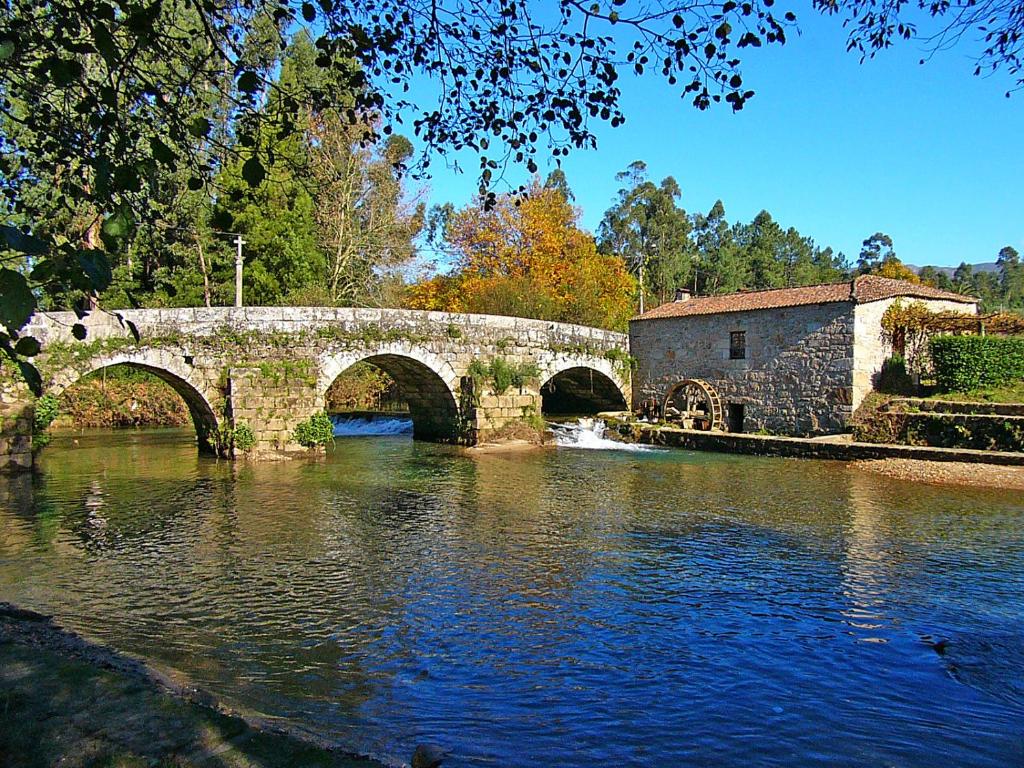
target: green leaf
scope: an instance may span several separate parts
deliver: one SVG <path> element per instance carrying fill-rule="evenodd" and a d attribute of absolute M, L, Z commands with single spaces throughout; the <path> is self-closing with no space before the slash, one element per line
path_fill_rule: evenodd
<path fill-rule="evenodd" d="M 112 281 L 112 271 L 105 252 L 96 249 L 78 251 L 77 260 L 83 271 L 87 276 L 93 290 L 99 292 L 107 289 Z"/>
<path fill-rule="evenodd" d="M 14 40 L 5 36 L 0 38 L 0 61 L 4 61 L 10 58 L 14 55 L 16 48 Z"/>
<path fill-rule="evenodd" d="M 190 134 L 197 138 L 201 138 L 205 137 L 210 133 L 212 126 L 210 120 L 204 117 L 198 117 L 194 119 L 189 128 Z"/>
<path fill-rule="evenodd" d="M 68 86 L 80 79 L 83 72 L 83 68 L 81 63 L 75 60 L 69 59 L 59 59 L 51 56 L 48 60 L 48 66 L 53 83 L 58 87 L 63 88 Z"/>
<path fill-rule="evenodd" d="M 43 240 L 23 232 L 15 227 L 5 225 L 0 227 L 0 240 L 9 248 L 23 254 L 34 255 L 41 255 L 48 252 L 48 246 Z"/>
<path fill-rule="evenodd" d="M 260 86 L 260 78 L 253 70 L 246 70 L 239 76 L 237 84 L 240 90 L 247 93 L 253 93 L 259 90 Z"/>
<path fill-rule="evenodd" d="M 32 269 L 29 276 L 32 281 L 38 283 L 45 283 L 52 279 L 57 274 L 58 266 L 56 262 L 50 259 L 45 259 L 36 263 Z"/>
<path fill-rule="evenodd" d="M 26 357 L 32 357 L 39 354 L 41 347 L 40 343 L 36 338 L 26 336 L 19 339 L 14 348 L 16 354 Z"/>
<path fill-rule="evenodd" d="M 166 144 L 158 138 L 150 138 L 150 148 L 154 158 L 158 162 L 170 166 L 174 165 L 177 159 L 176 153 Z"/>
<path fill-rule="evenodd" d="M 249 185 L 253 187 L 257 186 L 262 182 L 266 175 L 264 167 L 258 158 L 253 157 L 249 159 L 243 164 L 242 171 L 242 175 Z"/>
<path fill-rule="evenodd" d="M 99 52 L 108 66 L 112 68 L 116 66 L 119 52 L 115 44 L 112 36 L 108 28 L 101 24 L 96 24 L 93 30 L 96 48 Z"/>
<path fill-rule="evenodd" d="M 101 230 L 101 236 L 106 247 L 111 250 L 116 250 L 120 243 L 129 237 L 134 229 L 134 219 L 129 208 L 125 206 L 118 209 L 104 220 Z"/>
<path fill-rule="evenodd" d="M 42 393 L 42 379 L 37 369 L 30 362 L 20 359 L 16 361 L 23 378 L 27 383 L 33 393 L 39 397 Z"/>
<path fill-rule="evenodd" d="M 37 306 L 35 297 L 30 288 L 24 275 L 16 271 L 6 268 L 0 268 L 0 322 L 11 334 L 15 333 L 29 321 Z"/>

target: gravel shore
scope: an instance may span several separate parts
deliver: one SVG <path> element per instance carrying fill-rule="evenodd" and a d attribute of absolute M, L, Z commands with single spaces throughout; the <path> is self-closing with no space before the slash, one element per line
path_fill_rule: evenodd
<path fill-rule="evenodd" d="M 7 768 L 192 768 L 384 768 L 380 764 L 346 754 L 310 736 L 298 734 L 284 724 L 227 710 L 205 693 L 153 669 L 140 660 L 90 642 L 54 623 L 50 618 L 0 602 L 0 766 Z"/>
<path fill-rule="evenodd" d="M 894 458 L 888 459 L 852 462 L 851 466 L 891 477 L 927 483 L 1024 490 L 1024 467 L 973 463 L 932 461 Z"/>

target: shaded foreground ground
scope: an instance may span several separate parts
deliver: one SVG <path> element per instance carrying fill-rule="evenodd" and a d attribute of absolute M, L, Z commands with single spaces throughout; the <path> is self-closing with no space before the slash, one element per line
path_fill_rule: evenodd
<path fill-rule="evenodd" d="M 1024 490 L 1024 467 L 971 463 L 890 458 L 886 459 L 853 462 L 852 466 L 899 479 L 931 483 L 1009 489 Z"/>
<path fill-rule="evenodd" d="M 212 702 L 203 703 L 201 693 L 166 678 L 136 660 L 92 644 L 56 626 L 49 618 L 0 603 L 0 766 L 7 768 L 30 768 L 59 765 L 63 768 L 129 768 L 156 766 L 163 768 L 250 768 L 274 766 L 284 768 L 374 768 L 374 762 L 345 755 L 275 729 L 272 725 L 218 711 Z"/>

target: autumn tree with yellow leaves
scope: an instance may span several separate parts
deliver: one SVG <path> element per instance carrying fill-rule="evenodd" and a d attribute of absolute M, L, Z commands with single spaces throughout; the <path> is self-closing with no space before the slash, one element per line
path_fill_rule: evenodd
<path fill-rule="evenodd" d="M 536 179 L 523 197 L 503 196 L 488 210 L 482 204 L 471 205 L 451 215 L 444 227 L 444 244 L 456 264 L 449 274 L 439 275 L 416 284 L 411 290 L 410 307 L 444 311 L 511 315 L 624 330 L 632 311 L 638 286 L 619 257 L 598 254 L 593 236 L 578 227 L 579 212 L 570 204 L 563 189 L 545 187 Z"/>

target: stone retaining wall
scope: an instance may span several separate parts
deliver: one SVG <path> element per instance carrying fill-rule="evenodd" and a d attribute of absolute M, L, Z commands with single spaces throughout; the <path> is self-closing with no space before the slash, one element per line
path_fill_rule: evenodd
<path fill-rule="evenodd" d="M 882 407 L 882 411 L 899 410 L 912 410 L 941 413 L 1010 416 L 1024 416 L 1024 403 L 994 403 L 966 402 L 913 398 L 895 398 Z"/>
<path fill-rule="evenodd" d="M 630 439 L 646 444 L 681 448 L 692 450 L 767 456 L 841 460 L 881 459 L 892 458 L 991 464 L 1013 466 L 1024 466 L 1024 453 L 848 442 L 836 442 L 794 437 L 766 436 L 651 427 L 643 425 L 622 425 Z"/>

